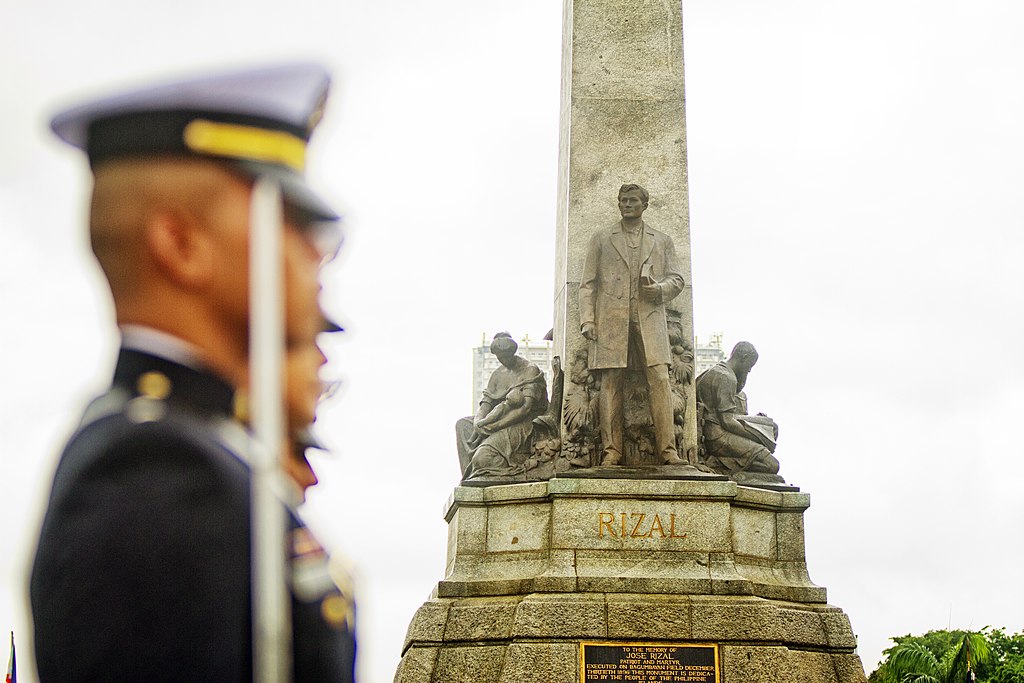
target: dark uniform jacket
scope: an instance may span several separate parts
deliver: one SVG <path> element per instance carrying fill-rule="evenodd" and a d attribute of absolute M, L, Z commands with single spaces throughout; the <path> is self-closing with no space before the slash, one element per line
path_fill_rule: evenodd
<path fill-rule="evenodd" d="M 30 592 L 40 681 L 252 681 L 250 534 L 250 469 L 233 444 L 246 439 L 243 428 L 232 420 L 233 389 L 215 376 L 141 351 L 121 350 L 111 391 L 91 404 L 82 425 L 69 442 L 58 465 L 31 575 Z M 295 681 L 352 681 L 355 649 L 351 595 L 326 578 L 327 557 L 293 512 L 289 511 L 293 558 L 292 597 Z"/>

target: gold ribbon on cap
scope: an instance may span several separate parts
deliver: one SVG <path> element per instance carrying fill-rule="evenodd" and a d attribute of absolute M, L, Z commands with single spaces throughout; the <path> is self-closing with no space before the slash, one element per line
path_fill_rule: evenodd
<path fill-rule="evenodd" d="M 251 126 L 214 122 L 197 118 L 184 128 L 183 138 L 187 147 L 197 153 L 247 160 L 282 164 L 298 172 L 302 172 L 305 165 L 306 142 L 300 138 L 283 131 L 269 130 Z"/>

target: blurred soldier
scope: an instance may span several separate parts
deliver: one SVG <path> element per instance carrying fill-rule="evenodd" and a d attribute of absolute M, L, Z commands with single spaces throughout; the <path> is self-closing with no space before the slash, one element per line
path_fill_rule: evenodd
<path fill-rule="evenodd" d="M 123 340 L 111 389 L 91 404 L 58 463 L 32 572 L 30 588 L 38 669 L 42 681 L 251 681 L 253 673 L 251 603 L 250 468 L 245 459 L 249 436 L 233 415 L 234 391 L 248 385 L 249 337 L 248 253 L 251 189 L 256 176 L 270 176 L 281 185 L 285 204 L 283 248 L 286 345 L 312 338 L 321 324 L 318 274 L 337 215 L 307 186 L 303 175 L 306 143 L 320 117 L 330 78 L 319 66 L 293 65 L 170 84 L 87 104 L 59 115 L 51 124 L 58 136 L 87 153 L 94 176 L 90 223 L 91 245 L 110 287 Z M 295 681 L 351 681 L 355 649 L 352 600 L 328 578 L 325 553 L 295 516 L 289 512 L 294 674 Z"/>
<path fill-rule="evenodd" d="M 308 490 L 319 483 L 318 477 L 308 458 L 308 451 L 313 450 L 327 451 L 325 447 L 309 429 L 305 429 L 290 438 L 282 460 L 284 470 L 296 490 L 295 499 L 296 504 L 305 503 Z"/>
<path fill-rule="evenodd" d="M 320 371 L 327 360 L 317 340 L 313 339 L 288 348 L 285 369 L 285 399 L 288 440 L 282 460 L 283 469 L 297 489 L 297 503 L 305 502 L 307 490 L 318 483 L 318 478 L 307 456 L 309 450 L 327 450 L 313 432 L 312 426 L 316 418 L 316 408 L 321 399 L 325 397 L 332 385 L 320 379 Z M 323 333 L 341 332 L 342 328 L 325 317 L 323 321 Z"/>

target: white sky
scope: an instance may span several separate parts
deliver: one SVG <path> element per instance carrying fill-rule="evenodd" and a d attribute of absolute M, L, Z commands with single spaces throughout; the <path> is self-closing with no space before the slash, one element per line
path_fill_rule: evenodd
<path fill-rule="evenodd" d="M 1024 589 L 1021 585 L 1024 455 L 1015 421 L 1024 415 L 1024 370 L 1014 354 L 1023 346 L 1021 256 L 1024 251 L 1024 7 L 1016 0 L 775 0 L 686 0 L 684 10 L 695 330 L 755 342 L 762 356 L 747 385 L 752 407 L 778 419 L 783 476 L 813 496 L 805 517 L 810 575 L 850 617 L 869 673 L 890 636 L 936 628 L 1024 627 Z M 339 455 L 316 463 L 322 479 L 305 512 L 323 538 L 358 564 L 361 589 L 361 663 L 364 683 L 391 682 L 408 620 L 443 575 L 446 534 L 441 507 L 458 480 L 452 423 L 469 410 L 472 346 L 499 329 L 538 338 L 551 327 L 561 18 L 557 0 L 504 3 L 464 0 L 347 2 L 184 0 L 180 2 L 0 0 L 0 561 L 0 631 L 16 631 L 25 681 L 31 681 L 23 582 L 56 455 L 84 402 L 107 382 L 115 353 L 111 306 L 84 248 L 84 206 L 88 178 L 83 159 L 47 134 L 48 114 L 81 94 L 187 70 L 313 57 L 333 68 L 337 83 L 322 131 L 314 141 L 312 176 L 346 212 L 347 242 L 342 257 L 326 274 L 327 306 L 351 331 L 330 348 L 330 373 L 346 386 L 321 412 L 320 428 Z"/>

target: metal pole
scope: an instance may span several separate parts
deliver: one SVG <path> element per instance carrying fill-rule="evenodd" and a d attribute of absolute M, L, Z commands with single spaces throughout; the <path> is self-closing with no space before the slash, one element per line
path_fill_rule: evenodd
<path fill-rule="evenodd" d="M 250 265 L 250 380 L 254 441 L 251 457 L 252 477 L 252 546 L 253 662 L 255 683 L 287 683 L 291 677 L 291 621 L 289 593 L 286 583 L 287 521 L 285 507 L 275 493 L 280 466 L 278 459 L 284 440 L 283 392 L 284 318 L 282 241 L 283 225 L 281 190 L 275 182 L 262 178 L 255 183 L 251 203 Z"/>

